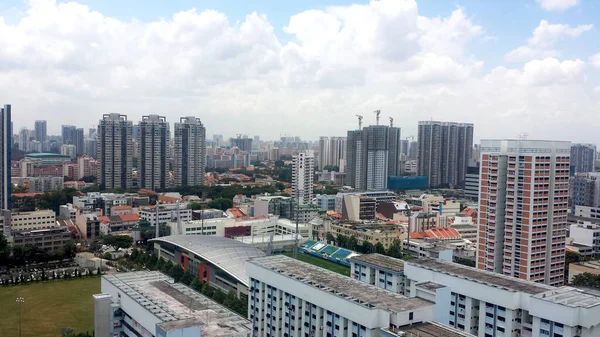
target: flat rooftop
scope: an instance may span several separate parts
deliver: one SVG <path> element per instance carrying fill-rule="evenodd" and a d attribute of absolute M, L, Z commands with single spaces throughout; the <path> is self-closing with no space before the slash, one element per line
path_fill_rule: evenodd
<path fill-rule="evenodd" d="M 465 266 L 459 264 L 431 259 L 419 259 L 404 263 L 415 266 L 443 273 L 468 280 L 474 282 L 481 283 L 515 292 L 522 292 L 533 295 L 545 292 L 557 288 L 546 285 L 529 281 L 521 280 L 516 278 Z"/>
<path fill-rule="evenodd" d="M 433 282 L 426 282 L 418 284 L 415 286 L 419 287 L 432 291 L 446 287 L 446 286 Z"/>
<path fill-rule="evenodd" d="M 562 287 L 535 295 L 535 298 L 559 304 L 570 307 L 577 308 L 577 307 L 588 308 L 600 305 L 600 297 L 594 294 L 589 294 L 586 290 L 570 287 Z"/>
<path fill-rule="evenodd" d="M 251 322 L 245 318 L 227 309 L 219 304 L 186 286 L 175 282 L 169 277 L 159 272 L 148 272 L 144 271 L 107 275 L 102 277 L 135 301 L 163 322 L 157 325 L 166 331 L 176 330 L 194 326 L 202 326 L 202 336 L 224 336 L 249 334 L 252 330 Z"/>
<path fill-rule="evenodd" d="M 377 308 L 394 312 L 403 312 L 425 307 L 432 306 L 434 303 L 418 298 L 409 298 L 353 279 L 304 262 L 299 261 L 283 255 L 273 255 L 270 256 L 251 259 L 249 263 L 280 274 L 294 280 L 311 286 L 318 290 L 331 294 L 371 309 Z"/>
<path fill-rule="evenodd" d="M 380 254 L 374 253 L 372 254 L 368 254 L 357 256 L 351 257 L 350 261 L 354 260 L 381 268 L 382 269 L 386 269 L 395 272 L 404 272 L 404 262 L 405 261 Z"/>
<path fill-rule="evenodd" d="M 444 326 L 440 324 L 427 322 L 428 323 L 419 323 L 408 326 L 391 329 L 384 329 L 384 331 L 390 332 L 395 335 L 400 336 L 411 337 L 415 336 L 422 337 L 472 337 L 473 335 L 466 333 L 450 327 Z"/>

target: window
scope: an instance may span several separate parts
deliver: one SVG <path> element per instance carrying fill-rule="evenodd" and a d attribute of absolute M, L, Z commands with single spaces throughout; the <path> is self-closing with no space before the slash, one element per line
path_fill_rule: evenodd
<path fill-rule="evenodd" d="M 413 312 L 409 312 L 409 320 L 413 320 L 413 316 L 414 316 Z"/>

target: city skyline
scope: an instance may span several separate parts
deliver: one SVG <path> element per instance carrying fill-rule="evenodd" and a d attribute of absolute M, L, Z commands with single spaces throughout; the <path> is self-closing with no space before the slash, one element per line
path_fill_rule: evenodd
<path fill-rule="evenodd" d="M 12 0 L 0 6 L 0 37 L 8 48 L 0 54 L 2 65 L 0 89 L 18 113 L 13 117 L 16 129 L 49 115 L 88 128 L 104 113 L 118 112 L 138 121 L 143 115 L 159 113 L 174 121 L 180 114 L 199 116 L 208 129 L 218 134 L 235 135 L 243 125 L 247 134 L 261 134 L 262 139 L 275 139 L 281 131 L 314 140 L 323 135 L 342 136 L 356 124 L 353 116 L 380 109 L 383 116 L 393 117 L 405 135 L 417 135 L 417 120 L 458 120 L 478 125 L 474 138 L 514 138 L 527 131 L 532 139 L 555 139 L 592 143 L 598 124 L 594 117 L 600 100 L 599 53 L 593 42 L 599 38 L 595 23 L 600 4 L 592 1 L 505 1 L 486 6 L 472 0 L 451 3 L 384 0 L 375 2 L 331 0 L 327 6 L 312 0 L 275 10 L 269 4 L 210 4 L 214 11 L 187 1 L 176 4 L 143 3 L 135 2 L 123 8 L 113 1 L 82 0 L 78 3 L 47 0 L 24 2 Z M 48 134 L 57 134 L 59 125 L 48 125 Z M 512 26 L 498 17 L 514 17 Z M 41 41 L 49 41 L 50 49 L 40 49 Z"/>

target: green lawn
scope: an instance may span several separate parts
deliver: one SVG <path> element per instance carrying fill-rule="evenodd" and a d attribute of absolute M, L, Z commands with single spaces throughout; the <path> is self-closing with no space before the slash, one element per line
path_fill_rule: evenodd
<path fill-rule="evenodd" d="M 100 293 L 100 277 L 84 278 L 70 280 L 48 281 L 44 283 L 37 283 L 13 286 L 0 286 L 0 337 L 9 337 L 18 336 L 19 317 L 17 304 L 14 300 L 18 297 L 23 297 L 25 301 L 21 308 L 22 337 L 56 337 L 61 335 L 61 329 L 66 326 L 72 327 L 76 333 L 88 331 L 92 334 L 94 323 L 94 310 L 92 294 Z"/>
<path fill-rule="evenodd" d="M 329 270 L 346 276 L 350 276 L 350 268 L 343 265 L 332 262 L 325 259 L 306 254 L 300 253 L 299 251 L 298 256 L 299 260 L 316 266 L 324 268 Z M 283 254 L 292 257 L 294 253 L 287 252 Z"/>

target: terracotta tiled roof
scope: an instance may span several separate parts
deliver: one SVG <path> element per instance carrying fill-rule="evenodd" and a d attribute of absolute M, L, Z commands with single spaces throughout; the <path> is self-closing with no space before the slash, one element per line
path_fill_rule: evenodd
<path fill-rule="evenodd" d="M 118 216 L 120 217 L 122 221 L 139 221 L 139 215 L 137 214 L 125 214 Z"/>
<path fill-rule="evenodd" d="M 103 223 L 110 223 L 110 218 L 107 216 L 101 216 L 100 218 L 99 216 L 99 221 Z"/>
<path fill-rule="evenodd" d="M 14 193 L 10 195 L 13 197 L 21 198 L 24 197 L 33 197 L 35 196 L 45 194 L 41 192 L 33 192 L 31 193 Z"/>
<path fill-rule="evenodd" d="M 239 208 L 229 208 L 228 211 L 236 218 L 238 218 L 246 216 Z"/>
<path fill-rule="evenodd" d="M 132 208 L 133 207 L 126 205 L 122 205 L 124 206 L 115 206 L 114 205 L 113 210 L 131 210 Z"/>

